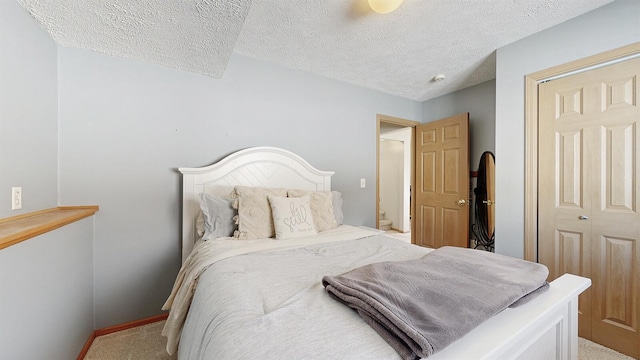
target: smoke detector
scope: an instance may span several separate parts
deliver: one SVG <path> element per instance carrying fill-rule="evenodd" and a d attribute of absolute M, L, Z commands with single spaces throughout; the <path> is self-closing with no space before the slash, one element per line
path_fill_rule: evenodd
<path fill-rule="evenodd" d="M 440 74 L 436 75 L 433 79 L 433 82 L 440 82 L 444 80 L 445 80 L 446 77 L 445 74 Z"/>

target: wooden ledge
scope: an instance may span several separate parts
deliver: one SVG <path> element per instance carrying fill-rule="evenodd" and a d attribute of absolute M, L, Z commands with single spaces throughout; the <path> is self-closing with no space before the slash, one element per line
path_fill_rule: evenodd
<path fill-rule="evenodd" d="M 68 207 L 60 207 L 37 211 L 3 219 L 0 219 L 0 249 L 2 249 L 69 224 L 93 215 L 99 210 L 99 206 L 70 206 Z"/>

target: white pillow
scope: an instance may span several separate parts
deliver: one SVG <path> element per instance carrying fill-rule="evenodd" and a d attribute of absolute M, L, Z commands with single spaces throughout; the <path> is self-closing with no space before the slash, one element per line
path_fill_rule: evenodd
<path fill-rule="evenodd" d="M 314 191 L 316 192 L 300 190 L 288 190 L 288 197 L 296 197 L 309 196 L 310 200 L 310 207 L 316 229 L 319 232 L 335 228 L 338 226 L 334 211 L 333 198 L 332 192 Z"/>
<path fill-rule="evenodd" d="M 313 219 L 308 196 L 293 198 L 270 196 L 268 197 L 272 212 L 274 225 L 275 229 L 276 239 L 283 239 L 296 238 L 310 236 L 317 234 Z"/>

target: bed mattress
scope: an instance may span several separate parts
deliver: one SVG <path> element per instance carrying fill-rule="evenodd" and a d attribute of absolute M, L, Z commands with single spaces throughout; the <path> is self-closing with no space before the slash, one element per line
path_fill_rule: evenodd
<path fill-rule="evenodd" d="M 299 239 L 295 245 L 282 246 L 278 249 L 265 249 L 219 260 L 209 266 L 199 277 L 197 286 L 181 336 L 178 353 L 180 359 L 399 359 L 399 355 L 352 310 L 331 298 L 324 290 L 321 280 L 324 275 L 338 275 L 358 267 L 375 262 L 418 259 L 431 250 L 368 231 L 360 232 L 351 227 L 342 227 L 327 235 L 332 239 L 321 241 Z M 339 233 L 347 231 L 360 239 L 345 240 Z"/>

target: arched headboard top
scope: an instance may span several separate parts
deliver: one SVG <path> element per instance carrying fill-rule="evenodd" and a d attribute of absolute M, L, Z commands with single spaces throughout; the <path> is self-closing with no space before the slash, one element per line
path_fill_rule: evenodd
<path fill-rule="evenodd" d="M 192 250 L 195 239 L 195 223 L 199 210 L 199 197 L 202 192 L 228 197 L 235 186 L 244 186 L 278 188 L 297 189 L 313 191 L 330 191 L 332 171 L 323 171 L 315 168 L 301 157 L 289 151 L 274 147 L 253 147 L 236 152 L 211 165 L 199 168 L 190 168 L 182 167 L 178 169 L 183 175 L 182 243 L 182 258 L 183 262 Z"/>

